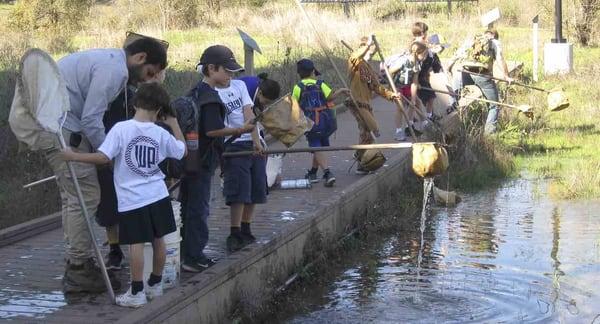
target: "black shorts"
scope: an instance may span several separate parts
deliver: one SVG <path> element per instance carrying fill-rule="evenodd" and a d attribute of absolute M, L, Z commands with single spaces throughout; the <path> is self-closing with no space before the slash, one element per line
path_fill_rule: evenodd
<path fill-rule="evenodd" d="M 133 244 L 151 242 L 156 238 L 160 238 L 172 232 L 177 231 L 170 199 L 171 198 L 167 197 L 158 201 L 137 209 L 121 213 L 120 212 L 119 233 L 119 244 Z"/>
<path fill-rule="evenodd" d="M 418 89 L 417 91 L 417 95 L 420 100 L 425 104 L 431 100 L 433 100 L 437 97 L 434 91 L 423 89 Z M 425 82 L 421 81 L 419 85 L 429 88 L 431 88 L 431 84 L 429 82 Z"/>
<path fill-rule="evenodd" d="M 225 201 L 228 206 L 233 203 L 254 204 L 261 204 L 266 203 L 267 189 L 266 164 L 266 156 L 247 156 L 231 158 L 226 158 L 223 166 L 224 176 L 224 184 L 223 193 L 225 197 Z M 228 152 L 253 150 L 253 146 L 252 142 L 244 141 L 245 142 L 233 143 L 225 150 Z"/>

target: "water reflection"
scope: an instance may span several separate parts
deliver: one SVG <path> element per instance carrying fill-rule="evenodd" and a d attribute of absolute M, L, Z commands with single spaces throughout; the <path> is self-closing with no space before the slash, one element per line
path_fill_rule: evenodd
<path fill-rule="evenodd" d="M 467 196 L 456 209 L 433 209 L 423 235 L 424 241 L 421 281 L 417 280 L 420 229 L 418 216 L 410 230 L 399 233 L 382 244 L 360 254 L 343 266 L 338 277 L 327 285 L 319 285 L 322 298 L 304 297 L 293 300 L 311 311 L 277 315 L 280 320 L 297 323 L 322 322 L 350 323 L 371 322 L 420 322 L 424 323 L 441 322 L 461 323 L 468 322 L 592 322 L 600 312 L 600 296 L 596 288 L 600 283 L 600 217 L 593 212 L 600 208 L 600 202 L 552 202 L 543 194 L 533 193 L 532 183 L 523 180 L 510 183 L 499 189 Z M 310 292 L 313 287 L 303 287 L 303 292 Z M 419 298 L 412 298 L 417 291 Z"/>
<path fill-rule="evenodd" d="M 51 314 L 61 307 L 65 306 L 66 304 L 64 297 L 61 291 L 56 291 L 49 293 L 45 293 L 28 291 L 24 291 L 12 289 L 0 289 L 0 302 L 3 302 L 0 306 L 0 319 L 6 320 L 18 317 L 25 317 L 39 319 L 44 318 L 47 314 Z"/>

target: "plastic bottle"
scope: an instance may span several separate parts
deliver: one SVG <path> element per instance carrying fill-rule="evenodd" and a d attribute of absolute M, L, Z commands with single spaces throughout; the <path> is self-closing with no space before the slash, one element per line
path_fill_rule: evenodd
<path fill-rule="evenodd" d="M 313 186 L 312 185 L 308 179 L 299 179 L 295 180 L 285 180 L 281 182 L 280 187 L 282 189 L 309 189 Z"/>

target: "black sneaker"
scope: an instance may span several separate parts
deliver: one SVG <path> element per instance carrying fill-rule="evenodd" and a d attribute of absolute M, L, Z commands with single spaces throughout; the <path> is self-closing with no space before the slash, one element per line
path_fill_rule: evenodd
<path fill-rule="evenodd" d="M 422 132 L 421 132 L 414 127 L 414 126 L 415 125 L 411 126 L 411 127 L 416 137 L 420 137 L 418 136 L 422 135 Z M 405 133 L 406 137 L 412 137 L 412 134 L 408 127 L 405 128 Z"/>
<path fill-rule="evenodd" d="M 210 258 L 204 257 L 203 257 L 196 261 L 184 261 L 181 266 L 184 271 L 198 273 L 203 271 L 216 264 L 216 260 Z"/>
<path fill-rule="evenodd" d="M 228 252 L 234 252 L 240 250 L 245 246 L 243 238 L 239 235 L 229 235 L 226 240 L 226 244 Z"/>
<path fill-rule="evenodd" d="M 124 255 L 123 255 L 122 251 L 118 250 L 111 250 L 107 256 L 107 260 L 105 264 L 107 270 L 121 270 L 122 268 L 122 263 Z"/>
<path fill-rule="evenodd" d="M 241 232 L 241 237 L 244 243 L 244 245 L 248 245 L 253 243 L 256 241 L 256 237 L 251 234 L 252 233 L 247 233 Z"/>
<path fill-rule="evenodd" d="M 336 180 L 335 176 L 333 175 L 331 171 L 327 171 L 323 176 L 325 183 L 324 182 L 325 187 L 332 187 L 334 184 Z"/>
<path fill-rule="evenodd" d="M 313 172 L 309 170 L 305 175 L 305 179 L 309 180 L 312 184 L 313 183 L 319 182 L 319 179 L 317 177 L 317 171 Z"/>
<path fill-rule="evenodd" d="M 208 268 L 216 264 L 216 260 L 211 258 L 203 257 L 196 263 L 200 266 L 203 267 Z"/>

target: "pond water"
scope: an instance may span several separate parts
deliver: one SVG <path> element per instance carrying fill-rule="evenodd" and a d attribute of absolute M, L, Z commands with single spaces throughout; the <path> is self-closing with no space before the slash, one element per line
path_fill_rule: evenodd
<path fill-rule="evenodd" d="M 331 265 L 336 275 L 334 279 L 318 284 L 306 284 L 290 306 L 284 306 L 272 317 L 280 322 L 303 323 L 360 323 L 364 322 L 385 323 L 454 323 L 477 322 L 502 323 L 527 322 L 562 323 L 600 323 L 600 201 L 554 201 L 547 197 L 546 183 L 523 179 L 505 183 L 501 187 L 463 196 L 463 202 L 454 208 L 433 207 L 428 214 L 424 234 L 423 256 L 418 276 L 417 267 L 421 234 L 419 230 L 420 220 L 415 215 L 415 225 L 363 251 L 354 253 L 341 264 Z"/>

